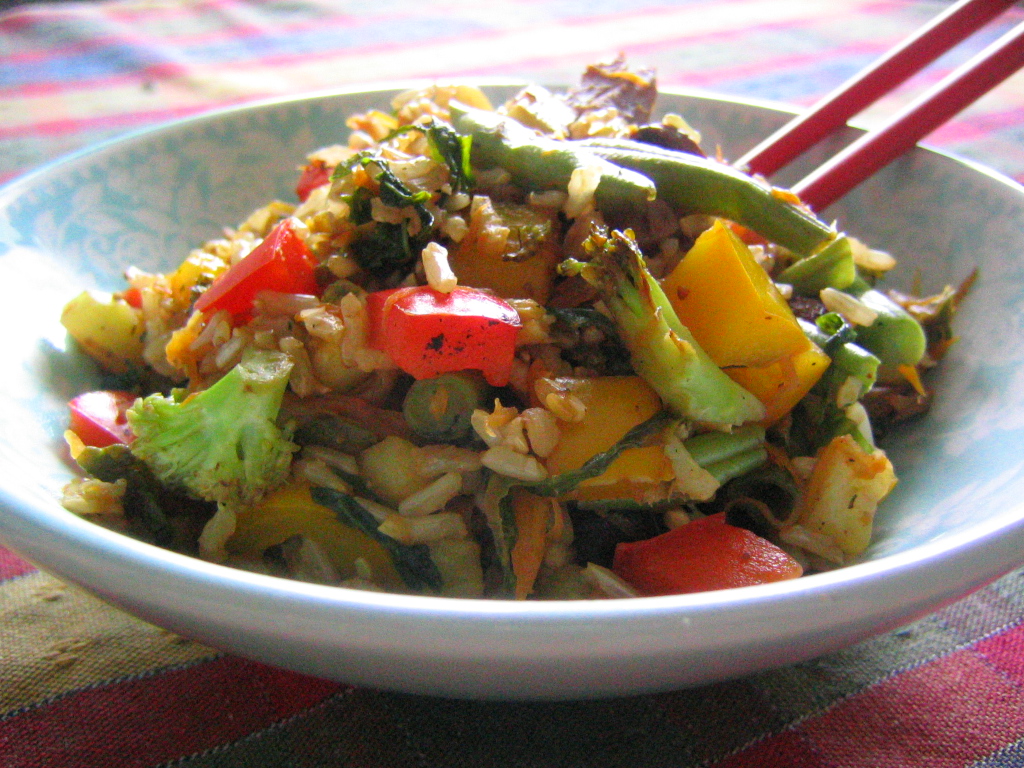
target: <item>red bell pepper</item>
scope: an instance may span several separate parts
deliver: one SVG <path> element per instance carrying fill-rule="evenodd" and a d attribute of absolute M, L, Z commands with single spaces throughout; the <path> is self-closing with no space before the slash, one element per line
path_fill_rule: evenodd
<path fill-rule="evenodd" d="M 434 377 L 443 373 L 479 369 L 491 386 L 503 386 L 508 383 L 515 351 L 515 338 L 522 323 L 516 310 L 503 300 L 483 291 L 471 288 L 457 287 L 449 293 L 442 293 L 426 286 L 381 291 L 367 295 L 367 308 L 370 320 L 369 345 L 386 353 L 398 367 L 418 379 Z"/>
<path fill-rule="evenodd" d="M 136 399 L 136 395 L 129 392 L 117 391 L 94 391 L 82 394 L 71 400 L 69 404 L 70 416 L 70 429 L 88 446 L 100 448 L 119 443 L 129 443 L 135 438 L 124 414 Z"/>
<path fill-rule="evenodd" d="M 689 593 L 768 583 L 802 576 L 802 567 L 791 556 L 770 542 L 745 529 L 727 524 L 724 512 L 698 519 L 651 539 L 616 545 L 612 570 L 646 596 Z"/>
<path fill-rule="evenodd" d="M 328 167 L 322 160 L 315 160 L 304 166 L 301 174 L 295 189 L 296 194 L 300 201 L 305 202 L 311 192 L 315 189 L 325 184 L 329 181 L 333 169 Z"/>
<path fill-rule="evenodd" d="M 268 290 L 286 293 L 317 294 L 319 290 L 315 274 L 317 263 L 301 236 L 295 230 L 295 220 L 285 219 L 275 226 L 260 244 L 213 282 L 196 302 L 195 309 L 208 314 L 225 309 L 231 315 L 236 325 L 250 320 L 254 299 L 259 292 Z"/>

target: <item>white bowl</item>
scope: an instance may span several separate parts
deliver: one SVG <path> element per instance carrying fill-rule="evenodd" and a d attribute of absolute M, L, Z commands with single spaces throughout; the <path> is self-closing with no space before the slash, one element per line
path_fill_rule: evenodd
<path fill-rule="evenodd" d="M 982 586 L 1020 564 L 1024 546 L 1024 348 L 1024 189 L 988 170 L 933 152 L 916 149 L 826 212 L 850 232 L 900 258 L 896 283 L 919 277 L 926 291 L 957 282 L 977 265 L 981 275 L 956 324 L 962 338 L 933 378 L 939 396 L 930 415 L 899 430 L 885 443 L 902 481 L 878 514 L 875 540 L 861 563 L 789 582 L 693 595 L 608 601 L 516 602 L 413 597 L 322 587 L 247 573 L 192 559 L 127 538 L 68 514 L 58 502 L 62 485 L 75 473 L 62 442 L 68 398 L 96 384 L 96 369 L 86 360 L 64 351 L 64 334 L 57 320 L 63 303 L 84 287 L 121 288 L 121 271 L 131 263 L 150 270 L 172 268 L 194 246 L 274 196 L 290 199 L 297 167 L 311 149 L 345 138 L 344 117 L 371 106 L 386 107 L 394 89 L 311 96 L 214 112 L 100 146 L 38 170 L 0 190 L 0 279 L 9 289 L 0 305 L 6 362 L 0 392 L 0 541 L 46 569 L 154 623 L 230 652 L 339 681 L 413 692 L 480 698 L 564 698 L 637 693 L 704 683 L 818 656 L 915 619 Z M 782 110 L 706 96 L 665 93 L 659 108 L 682 113 L 705 133 L 705 144 L 734 158 L 787 119 Z M 490 89 L 500 99 L 514 89 L 506 84 Z"/>

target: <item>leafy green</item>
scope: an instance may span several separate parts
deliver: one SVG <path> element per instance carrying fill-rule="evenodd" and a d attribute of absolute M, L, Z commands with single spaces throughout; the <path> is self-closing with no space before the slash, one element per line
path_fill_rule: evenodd
<path fill-rule="evenodd" d="M 381 544 L 391 554 L 395 568 L 410 589 L 417 590 L 428 589 L 439 593 L 442 587 L 442 577 L 430 556 L 429 547 L 423 544 L 409 545 L 403 544 L 379 531 L 376 519 L 365 510 L 355 497 L 331 488 L 321 487 L 313 487 L 310 492 L 314 501 L 334 511 L 342 523 L 358 530 Z"/>
<path fill-rule="evenodd" d="M 125 494 L 122 501 L 126 519 L 137 526 L 155 543 L 162 546 L 183 546 L 187 543 L 180 540 L 170 519 L 184 515 L 207 518 L 213 511 L 213 507 L 188 498 L 163 485 L 143 461 L 134 456 L 127 445 L 119 443 L 102 448 L 86 447 L 77 456 L 78 465 L 89 475 L 104 482 L 112 483 L 123 479 L 126 483 Z"/>
<path fill-rule="evenodd" d="M 511 595 L 515 589 L 515 578 L 511 563 L 511 553 L 517 539 L 517 529 L 511 491 L 518 487 L 540 496 L 557 497 L 570 492 L 584 481 L 601 475 L 624 450 L 644 445 L 648 440 L 675 419 L 669 411 L 662 410 L 630 430 L 610 448 L 593 456 L 579 468 L 536 482 L 524 482 L 498 475 L 492 476 L 485 493 L 484 501 L 481 506 L 493 534 L 499 562 L 502 566 L 503 588 Z"/>
<path fill-rule="evenodd" d="M 425 204 L 430 201 L 431 195 L 425 191 L 413 192 L 392 171 L 386 159 L 368 151 L 358 154 L 335 170 L 332 179 L 342 178 L 360 164 L 378 184 L 378 196 L 385 205 L 396 208 L 411 207 L 419 220 L 418 233 L 412 236 L 406 223 L 374 222 L 371 215 L 373 193 L 364 187 L 359 187 L 345 198 L 350 210 L 350 221 L 363 228 L 351 245 L 353 256 L 362 268 L 372 273 L 381 275 L 409 267 L 429 240 L 435 221 L 434 216 Z"/>
<path fill-rule="evenodd" d="M 459 134 L 449 125 L 435 120 L 426 130 L 426 134 L 432 156 L 436 161 L 444 163 L 449 169 L 452 192 L 458 192 L 473 187 L 473 177 L 470 161 L 470 153 L 472 142 L 472 136 Z"/>

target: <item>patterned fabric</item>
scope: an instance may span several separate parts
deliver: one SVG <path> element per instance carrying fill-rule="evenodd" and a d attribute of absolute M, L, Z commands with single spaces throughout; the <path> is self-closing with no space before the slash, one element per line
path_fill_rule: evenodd
<path fill-rule="evenodd" d="M 926 766 L 993 768 L 1024 764 L 1024 574 L 1013 573 L 969 598 L 913 624 L 820 659 L 702 688 L 620 700 L 532 704 L 463 702 L 386 693 L 317 680 L 218 653 L 117 611 L 0 548 L 0 768 L 68 766 L 454 766 L 787 766 L 791 768 Z M 151 124 L 229 103 L 370 81 L 453 76 L 513 77 L 543 82 L 572 82 L 585 64 L 624 50 L 632 61 L 658 67 L 660 83 L 800 104 L 811 103 L 944 7 L 946 3 L 899 0 L 659 0 L 522 0 L 364 3 L 321 0 L 127 0 L 20 5 L 0 13 L 0 181 L 76 149 Z M 1024 181 L 1024 77 L 1017 75 L 929 138 L 929 144 L 961 154 Z M 863 115 L 865 124 L 877 121 L 1024 16 L 1019 6 Z"/>

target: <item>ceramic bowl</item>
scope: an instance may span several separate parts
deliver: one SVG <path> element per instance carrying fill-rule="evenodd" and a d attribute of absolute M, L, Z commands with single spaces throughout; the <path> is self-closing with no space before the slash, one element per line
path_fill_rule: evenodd
<path fill-rule="evenodd" d="M 878 513 L 874 541 L 860 563 L 789 582 L 693 595 L 609 601 L 521 602 L 412 597 L 316 586 L 238 571 L 159 549 L 99 527 L 61 509 L 60 488 L 74 473 L 62 441 L 68 398 L 97 384 L 96 370 L 86 359 L 67 351 L 58 318 L 63 303 L 85 287 L 118 290 L 125 266 L 169 270 L 193 247 L 273 197 L 290 198 L 298 167 L 308 150 L 345 139 L 344 117 L 372 106 L 386 108 L 394 89 L 310 96 L 219 111 L 101 145 L 31 173 L 0 190 L 0 279 L 9 289 L 0 309 L 6 363 L 0 387 L 0 541 L 44 568 L 151 622 L 232 653 L 339 681 L 411 692 L 478 698 L 566 698 L 629 694 L 701 684 L 814 657 L 898 626 L 969 593 L 1019 565 L 1024 547 L 1024 235 L 1024 189 L 982 168 L 921 148 L 904 157 L 825 212 L 846 230 L 900 258 L 893 283 L 936 290 L 979 267 L 981 276 L 958 318 L 960 341 L 931 380 L 939 393 L 931 414 L 891 434 L 885 443 L 902 481 Z M 736 157 L 788 118 L 780 109 L 680 92 L 662 96 L 660 109 L 682 113 L 729 157 Z M 852 135 L 850 130 L 788 173 L 795 178 Z M 514 90 L 508 85 L 490 89 L 499 100 Z"/>

